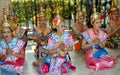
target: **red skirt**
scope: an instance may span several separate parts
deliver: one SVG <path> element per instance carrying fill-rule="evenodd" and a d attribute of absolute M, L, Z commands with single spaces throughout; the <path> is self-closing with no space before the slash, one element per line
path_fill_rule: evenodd
<path fill-rule="evenodd" d="M 75 49 L 75 50 L 79 51 L 81 49 L 81 45 L 82 41 L 80 39 L 79 42 L 74 45 Z"/>

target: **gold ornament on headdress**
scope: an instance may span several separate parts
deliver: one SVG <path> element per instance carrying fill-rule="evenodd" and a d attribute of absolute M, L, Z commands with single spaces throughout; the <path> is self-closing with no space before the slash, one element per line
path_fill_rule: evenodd
<path fill-rule="evenodd" d="M 47 3 L 46 14 L 46 18 L 49 23 L 51 19 L 52 18 L 51 15 L 51 9 L 49 5 Z"/>
<path fill-rule="evenodd" d="M 64 20 L 62 16 L 61 16 L 58 8 L 56 11 L 56 16 L 53 20 L 53 24 L 52 28 L 56 28 L 60 23 L 60 22 L 64 22 Z"/>
<path fill-rule="evenodd" d="M 76 15 L 76 19 L 79 19 L 82 15 L 84 18 L 85 15 L 81 9 L 80 4 L 78 4 L 77 12 Z"/>
<path fill-rule="evenodd" d="M 117 6 L 117 2 L 118 1 L 112 0 L 112 6 L 109 12 L 110 18 L 111 16 L 111 15 L 114 11 L 118 11 L 119 13 L 119 8 Z"/>
<path fill-rule="evenodd" d="M 95 4 L 93 4 L 93 13 L 90 18 L 91 18 L 91 24 L 93 24 L 96 19 L 100 19 L 101 16 L 100 13 L 96 12 L 97 10 Z"/>
<path fill-rule="evenodd" d="M 45 11 L 43 7 L 42 6 L 41 4 L 40 6 L 40 13 L 39 17 L 44 17 L 45 15 L 44 11 Z"/>
<path fill-rule="evenodd" d="M 62 17 L 61 18 L 60 13 L 58 9 L 56 12 L 57 14 L 55 18 L 57 18 L 59 21 Z"/>
<path fill-rule="evenodd" d="M 7 17 L 9 21 L 13 21 L 12 9 L 13 8 L 9 5 L 8 4 L 9 8 L 9 15 Z"/>
<path fill-rule="evenodd" d="M 8 14 L 7 18 L 11 23 L 12 21 L 12 27 L 14 30 L 17 26 L 19 20 L 16 16 L 12 14 L 12 8 L 9 4 L 9 16 Z"/>
<path fill-rule="evenodd" d="M 2 29 L 8 27 L 13 30 L 12 26 L 10 25 L 12 25 L 7 19 L 6 11 L 4 7 L 3 10 L 3 20 L 4 20 L 2 24 Z"/>

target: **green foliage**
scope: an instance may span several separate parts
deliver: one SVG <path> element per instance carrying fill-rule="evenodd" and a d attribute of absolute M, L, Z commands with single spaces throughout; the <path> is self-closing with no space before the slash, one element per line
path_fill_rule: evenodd
<path fill-rule="evenodd" d="M 32 18 L 35 14 L 35 5 L 36 7 L 36 13 L 37 13 L 39 8 L 39 4 L 37 3 L 36 2 L 36 6 L 34 2 L 29 0 L 30 1 L 20 2 L 16 1 L 12 2 L 13 10 L 15 11 L 13 11 L 15 15 L 19 18 L 19 22 L 27 22 L 27 21 L 31 19 L 29 18 Z"/>
<path fill-rule="evenodd" d="M 37 2 L 33 2 L 36 0 L 22 0 L 24 1 L 19 2 L 21 1 L 13 1 L 12 4 L 14 11 L 15 15 L 19 18 L 19 22 L 26 22 L 32 18 L 39 13 L 39 7 L 40 9 L 39 3 L 42 3 L 44 5 L 49 4 L 52 9 L 51 10 L 51 17 L 52 15 L 51 20 L 53 18 L 56 13 L 55 10 L 56 12 L 55 8 L 56 9 L 58 3 L 58 8 L 62 16 L 66 19 L 70 19 L 71 17 L 70 18 L 71 13 L 74 13 L 75 15 L 75 9 L 74 0 L 69 0 L 71 1 L 67 0 L 61 0 L 63 1 L 59 0 L 58 1 L 58 2 L 55 0 L 56 1 L 51 0 L 50 2 L 50 0 L 44 3 L 44 0 L 41 1 L 41 2 L 38 0 L 35 1 Z M 44 7 L 46 8 L 45 5 Z"/>
<path fill-rule="evenodd" d="M 63 17 L 63 18 L 67 19 L 71 19 L 71 14 L 77 15 L 76 14 L 76 9 L 78 4 L 80 4 L 80 6 L 82 6 L 83 11 L 86 12 L 85 5 L 84 5 L 86 0 L 12 0 L 12 5 L 13 3 L 12 7 L 13 5 L 14 12 L 19 19 L 20 24 L 22 22 L 27 22 L 32 18 L 38 14 L 40 10 L 40 2 L 45 9 L 46 9 L 46 6 L 49 5 L 50 5 L 50 7 L 51 9 L 46 11 L 46 14 L 51 14 L 49 15 L 51 16 L 47 15 L 49 16 L 46 18 L 51 19 L 48 21 L 52 21 L 52 20 L 54 17 L 56 13 L 56 9 L 59 9 L 60 13 Z M 100 0 L 100 9 L 98 9 L 98 11 L 103 12 L 104 12 L 103 6 L 104 8 L 105 6 L 105 0 Z M 111 2 L 111 0 L 107 0 L 107 3 L 110 4 Z M 111 8 L 109 7 L 111 6 L 106 6 L 107 9 Z M 79 2 L 80 1 L 82 2 Z"/>

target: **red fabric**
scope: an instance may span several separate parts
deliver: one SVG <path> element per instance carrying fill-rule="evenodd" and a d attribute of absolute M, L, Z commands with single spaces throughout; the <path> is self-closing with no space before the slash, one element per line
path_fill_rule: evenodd
<path fill-rule="evenodd" d="M 61 68 L 62 68 L 62 72 L 65 73 L 69 72 L 70 70 L 74 70 L 72 71 L 76 70 L 76 67 L 67 62 L 64 62 Z"/>
<path fill-rule="evenodd" d="M 110 10 L 109 9 L 108 14 L 111 14 L 112 12 L 112 10 Z"/>
<path fill-rule="evenodd" d="M 56 18 L 53 19 L 53 24 L 57 25 L 56 24 L 58 23 L 58 19 Z"/>
<path fill-rule="evenodd" d="M 24 58 L 21 58 L 19 59 L 15 62 L 6 61 L 5 63 L 7 64 L 11 64 L 9 65 L 14 64 L 15 68 L 17 66 L 23 66 L 25 61 Z"/>
<path fill-rule="evenodd" d="M 74 45 L 76 51 L 77 49 L 79 51 L 81 47 L 81 41 L 80 41 Z"/>
<path fill-rule="evenodd" d="M 105 18 L 105 15 L 103 14 L 102 13 L 100 18 L 103 19 Z"/>
<path fill-rule="evenodd" d="M 49 67 L 45 64 L 41 64 L 39 68 L 38 66 L 38 72 L 41 74 L 45 74 L 49 72 Z"/>
<path fill-rule="evenodd" d="M 94 71 L 96 71 L 105 69 L 109 69 L 113 67 L 114 67 L 115 63 L 114 59 L 110 57 L 100 58 L 101 59 L 96 59 L 91 56 L 93 56 L 93 52 L 88 51 L 86 54 L 86 61 L 87 67 L 93 70 Z"/>
<path fill-rule="evenodd" d="M 76 67 L 71 65 L 70 68 L 72 70 L 76 70 Z"/>
<path fill-rule="evenodd" d="M 61 68 L 63 73 L 67 73 L 68 72 L 65 66 L 62 66 Z"/>

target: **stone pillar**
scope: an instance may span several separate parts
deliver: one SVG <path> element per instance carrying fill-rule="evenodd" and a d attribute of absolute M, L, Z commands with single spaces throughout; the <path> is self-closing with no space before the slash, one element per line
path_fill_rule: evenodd
<path fill-rule="evenodd" d="M 8 9 L 9 9 L 8 3 L 9 5 L 11 2 L 11 0 L 0 0 L 0 26 L 3 19 L 3 8 L 6 8 L 6 12 L 8 15 L 9 11 Z"/>

